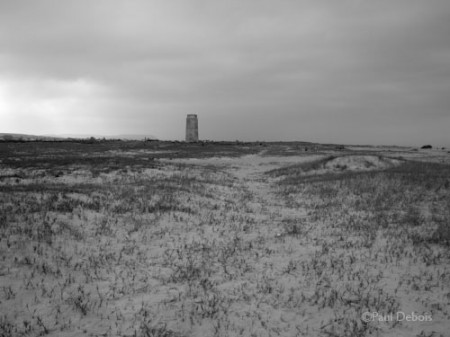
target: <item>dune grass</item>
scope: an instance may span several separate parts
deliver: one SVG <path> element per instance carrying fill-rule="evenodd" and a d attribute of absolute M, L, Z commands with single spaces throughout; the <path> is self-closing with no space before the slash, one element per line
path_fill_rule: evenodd
<path fill-rule="evenodd" d="M 389 169 L 358 172 L 327 173 L 321 169 L 332 157 L 269 171 L 256 171 L 242 179 L 239 166 L 200 165 L 195 161 L 158 160 L 146 161 L 141 158 L 117 162 L 117 167 L 97 160 L 79 162 L 71 157 L 46 165 L 37 157 L 32 166 L 11 164 L 23 160 L 22 149 L 8 154 L 9 161 L 1 163 L 6 176 L 0 180 L 0 336 L 386 336 L 391 335 L 444 336 L 449 329 L 450 273 L 450 171 L 447 165 L 422 162 L 407 162 Z M 378 321 L 366 322 L 361 319 L 364 312 L 377 312 L 384 315 L 400 312 L 431 315 L 432 322 Z M 260 149 L 246 149 L 246 155 Z"/>

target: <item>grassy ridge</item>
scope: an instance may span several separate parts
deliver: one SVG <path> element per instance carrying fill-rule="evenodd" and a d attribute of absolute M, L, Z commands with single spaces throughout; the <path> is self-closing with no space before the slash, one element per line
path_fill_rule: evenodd
<path fill-rule="evenodd" d="M 341 212 L 344 204 L 349 211 L 370 213 L 377 221 L 370 224 L 370 229 L 388 225 L 394 228 L 413 227 L 425 224 L 432 234 L 423 237 L 424 242 L 430 241 L 449 246 L 450 240 L 450 166 L 445 164 L 408 161 L 399 166 L 384 170 L 365 172 L 328 173 L 313 175 L 303 174 L 320 168 L 334 157 L 327 157 L 313 162 L 300 164 L 272 171 L 267 174 L 279 178 L 278 182 L 282 187 L 280 194 L 288 199 L 298 207 L 310 207 L 313 203 L 315 208 L 320 208 L 325 216 Z M 421 239 L 415 236 L 416 241 Z"/>

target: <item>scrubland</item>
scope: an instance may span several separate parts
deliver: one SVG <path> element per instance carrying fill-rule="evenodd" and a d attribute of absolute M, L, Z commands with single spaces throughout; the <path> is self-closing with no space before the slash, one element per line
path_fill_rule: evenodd
<path fill-rule="evenodd" d="M 346 336 L 448 336 L 450 327 L 450 155 L 445 151 L 415 151 L 403 148 L 386 149 L 382 148 L 347 149 L 341 146 L 300 143 L 225 143 L 111 142 L 87 144 L 37 143 L 0 143 L 0 336 Z M 386 319 L 365 320 L 364 312 L 375 313 Z M 397 319 L 398 312 L 428 319 Z"/>

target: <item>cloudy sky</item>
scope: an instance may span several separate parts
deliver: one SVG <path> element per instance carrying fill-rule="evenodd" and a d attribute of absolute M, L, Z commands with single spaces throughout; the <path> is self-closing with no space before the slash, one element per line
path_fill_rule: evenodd
<path fill-rule="evenodd" d="M 0 132 L 43 134 L 84 134 L 109 135 L 134 133 L 153 135 L 161 139 L 184 139 L 186 114 L 198 114 L 201 139 L 216 140 L 300 140 L 327 143 L 421 145 L 427 143 L 450 147 L 450 0 L 202 0 L 51 0 L 0 0 Z"/>

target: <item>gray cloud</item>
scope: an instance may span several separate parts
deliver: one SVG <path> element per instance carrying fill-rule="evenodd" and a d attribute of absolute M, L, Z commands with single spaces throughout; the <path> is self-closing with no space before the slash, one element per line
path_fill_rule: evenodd
<path fill-rule="evenodd" d="M 450 103 L 448 97 L 450 86 L 450 4 L 445 0 L 421 1 L 417 0 L 273 1 L 263 0 L 215 2 L 202 0 L 184 1 L 43 1 L 35 2 L 0 2 L 0 100 L 0 115 L 11 132 L 112 133 L 147 132 L 163 138 L 182 138 L 186 113 L 199 113 L 201 136 L 212 139 L 309 140 L 328 142 L 417 144 L 423 142 L 449 142 L 442 133 L 443 125 L 450 126 Z"/>

